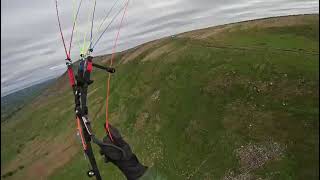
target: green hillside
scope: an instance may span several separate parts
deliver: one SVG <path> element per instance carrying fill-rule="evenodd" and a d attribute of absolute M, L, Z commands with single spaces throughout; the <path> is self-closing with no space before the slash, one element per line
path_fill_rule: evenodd
<path fill-rule="evenodd" d="M 302 15 L 295 16 L 271 18 L 219 26 L 185 33 L 151 42 L 116 55 L 116 72 L 111 79 L 111 96 L 110 103 L 111 123 L 118 127 L 141 161 L 162 179 L 214 179 L 232 180 L 237 179 L 282 179 L 286 180 L 319 179 L 319 26 L 319 15 Z M 53 180 L 88 179 L 86 173 L 88 166 L 75 134 L 76 130 L 74 115 L 73 97 L 66 75 L 62 75 L 50 88 L 34 101 L 5 122 L 1 123 L 1 179 L 49 179 Z M 105 120 L 106 73 L 96 69 L 91 78 L 95 80 L 89 91 L 89 113 L 97 136 L 103 137 L 103 124 Z M 99 168 L 104 178 L 112 180 L 124 179 L 119 170 L 110 164 L 105 164 L 98 152 L 98 147 L 94 145 Z M 110 55 L 95 58 L 97 63 L 106 65 Z"/>

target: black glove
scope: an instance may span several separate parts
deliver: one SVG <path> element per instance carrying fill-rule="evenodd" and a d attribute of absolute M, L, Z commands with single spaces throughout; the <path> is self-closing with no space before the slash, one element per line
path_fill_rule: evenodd
<path fill-rule="evenodd" d="M 104 155 L 103 149 L 99 149 L 101 150 L 99 152 L 101 156 L 104 156 L 104 162 L 106 163 L 110 162 L 110 158 L 109 160 L 108 157 Z"/>
<path fill-rule="evenodd" d="M 109 136 L 109 132 L 103 139 L 103 143 L 106 144 L 112 144 L 115 146 L 105 146 L 101 147 L 102 150 L 105 156 L 108 156 L 109 159 L 114 160 L 127 160 L 131 158 L 132 154 L 132 152 L 130 146 L 125 142 L 117 128 L 116 128 L 111 125 L 109 125 L 110 134 L 111 134 L 113 140 L 113 142 Z"/>
<path fill-rule="evenodd" d="M 132 154 L 131 148 L 130 147 L 123 139 L 119 131 L 114 127 L 110 125 L 109 126 L 110 134 L 111 134 L 113 141 L 110 139 L 108 132 L 107 134 L 103 139 L 103 141 L 101 141 L 94 136 L 92 136 L 93 142 L 100 146 L 100 154 L 105 156 L 106 162 L 108 162 L 111 160 L 115 161 L 122 160 L 127 160 L 131 158 Z"/>
<path fill-rule="evenodd" d="M 111 162 L 119 168 L 127 178 L 129 180 L 135 180 L 142 176 L 145 172 L 147 169 L 147 167 L 141 164 L 135 154 L 133 154 L 129 145 L 122 137 L 119 131 L 114 127 L 110 125 L 109 126 L 110 134 L 111 134 L 113 141 L 110 139 L 108 132 L 107 134 L 102 141 L 99 140 L 93 136 L 92 138 L 94 142 L 100 146 L 101 149 L 99 153 L 105 156 L 105 162 Z"/>

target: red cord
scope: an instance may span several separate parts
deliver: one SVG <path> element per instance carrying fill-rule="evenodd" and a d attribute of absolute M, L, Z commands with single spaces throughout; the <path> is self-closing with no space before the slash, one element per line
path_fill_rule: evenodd
<path fill-rule="evenodd" d="M 77 14 L 74 20 L 72 29 L 71 34 L 71 36 L 69 46 L 69 50 L 67 50 L 65 41 L 62 30 L 60 19 L 58 8 L 58 0 L 54 1 L 56 2 L 56 11 L 59 27 L 60 33 L 64 47 L 65 52 L 66 54 L 67 60 L 70 60 L 72 44 L 74 32 L 75 27 L 76 23 L 76 20 L 78 16 L 79 9 L 81 5 L 82 0 L 81 1 L 79 4 L 79 5 L 78 9 Z"/>
<path fill-rule="evenodd" d="M 56 2 L 56 11 L 59 27 L 60 33 L 64 47 L 64 48 L 66 55 L 67 59 L 70 59 L 70 54 L 68 54 L 68 53 L 65 42 L 64 37 L 62 31 L 61 24 L 59 16 L 58 7 L 58 0 L 54 1 Z"/>
<path fill-rule="evenodd" d="M 111 77 L 110 72 L 108 77 L 107 84 L 107 88 L 106 105 L 106 127 L 105 127 L 110 138 L 113 142 L 112 134 L 110 133 L 109 126 L 109 110 L 108 112 L 109 104 L 110 86 L 110 81 Z M 124 18 L 126 13 L 129 2 L 129 0 L 127 0 L 125 7 L 125 9 L 119 26 L 117 34 L 113 48 L 112 52 L 112 56 L 110 62 L 110 67 L 112 67 L 114 58 L 115 56 L 116 51 L 117 43 L 119 36 L 123 21 Z"/>

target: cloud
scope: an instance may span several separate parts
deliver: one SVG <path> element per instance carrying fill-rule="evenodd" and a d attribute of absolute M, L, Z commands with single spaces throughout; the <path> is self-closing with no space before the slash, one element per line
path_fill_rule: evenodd
<path fill-rule="evenodd" d="M 206 27 L 244 20 L 273 16 L 304 13 L 319 13 L 319 0 L 313 0 L 196 0 L 136 0 L 130 2 L 121 33 L 117 50 L 121 51 L 155 39 L 178 33 Z M 61 75 L 66 69 L 62 64 L 64 65 L 65 55 L 59 32 L 56 16 L 54 0 L 1 0 L 1 87 L 2 92 L 1 96 L 47 79 Z M 90 27 L 88 20 L 92 6 L 92 1 L 83 1 L 78 20 L 71 53 L 74 60 L 78 59 L 80 51 L 78 44 L 82 43 L 85 36 L 87 41 L 91 33 L 84 35 Z M 67 43 L 69 43 L 72 26 L 73 7 L 72 1 L 67 1 L 59 0 L 59 10 L 64 34 Z M 94 55 L 99 55 L 111 53 L 112 47 L 121 16 L 120 15 L 101 39 L 94 50 Z M 95 36 L 98 36 L 97 29 L 106 13 L 116 0 L 109 1 L 97 1 L 97 5 L 93 31 Z M 120 0 L 111 14 L 115 14 L 124 4 L 125 0 Z M 104 26 L 105 27 L 113 16 L 111 15 L 107 20 Z M 75 0 L 78 4 L 79 0 Z"/>
<path fill-rule="evenodd" d="M 51 70 L 56 70 L 65 69 L 65 66 L 67 65 L 63 64 L 59 64 L 61 65 L 57 65 L 49 68 Z"/>

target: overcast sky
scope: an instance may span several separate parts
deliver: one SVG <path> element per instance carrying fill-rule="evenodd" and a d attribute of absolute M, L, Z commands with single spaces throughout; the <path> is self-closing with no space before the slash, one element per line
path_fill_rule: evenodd
<path fill-rule="evenodd" d="M 211 26 L 252 19 L 281 15 L 319 13 L 319 0 L 131 0 L 129 5 L 128 10 L 120 36 L 119 45 L 116 51 L 121 51 L 155 39 L 178 33 Z M 59 32 L 56 15 L 54 0 L 1 0 L 1 96 L 60 75 L 65 72 L 66 68 L 64 63 L 65 55 Z M 77 59 L 79 55 L 79 51 L 78 42 L 83 39 L 85 33 L 88 28 L 88 14 L 91 10 L 94 0 L 83 0 L 79 16 L 77 30 L 71 54 L 73 59 Z M 63 30 L 67 42 L 69 42 L 72 25 L 72 15 L 73 11 L 72 1 L 79 3 L 81 0 L 59 0 L 59 8 Z M 111 49 L 121 17 L 119 16 L 96 46 L 93 55 L 99 55 L 111 53 Z M 94 25 L 94 37 L 98 36 L 97 29 L 105 15 L 117 0 L 97 0 L 97 6 Z M 126 0 L 119 0 L 106 23 L 110 21 L 112 16 L 124 5 Z"/>

